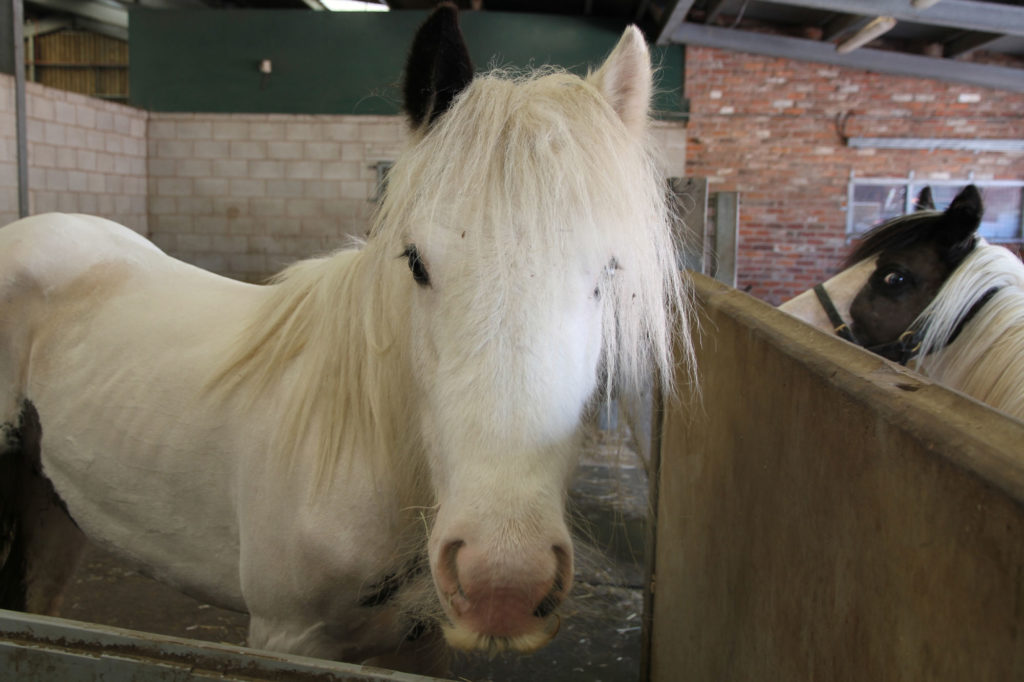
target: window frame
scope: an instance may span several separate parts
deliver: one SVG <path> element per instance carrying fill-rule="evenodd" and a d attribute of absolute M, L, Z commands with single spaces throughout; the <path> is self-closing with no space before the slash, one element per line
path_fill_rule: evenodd
<path fill-rule="evenodd" d="M 855 214 L 854 207 L 861 202 L 855 202 L 856 188 L 866 186 L 901 186 L 905 188 L 904 205 L 901 215 L 912 212 L 914 208 L 914 202 L 920 192 L 925 186 L 938 187 L 954 187 L 959 189 L 969 184 L 974 184 L 984 193 L 987 188 L 1016 188 L 1020 192 L 1016 236 L 1011 238 L 987 236 L 983 228 L 979 230 L 979 235 L 999 244 L 1024 244 L 1024 180 L 978 180 L 970 177 L 958 179 L 929 179 L 910 177 L 861 177 L 851 176 L 848 184 L 845 237 L 848 243 L 862 236 L 867 230 L 856 231 L 854 222 Z"/>

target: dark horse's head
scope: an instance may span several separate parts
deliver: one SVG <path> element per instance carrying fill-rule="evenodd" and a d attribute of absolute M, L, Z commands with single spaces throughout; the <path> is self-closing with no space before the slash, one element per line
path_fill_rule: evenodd
<path fill-rule="evenodd" d="M 860 344 L 892 360 L 906 362 L 908 349 L 902 341 L 910 338 L 909 332 L 921 313 L 936 295 L 944 282 L 976 245 L 976 233 L 984 211 L 981 195 L 975 185 L 969 185 L 960 192 L 945 211 L 923 210 L 888 221 L 871 230 L 847 261 L 853 264 L 877 255 L 876 268 L 851 305 L 850 311 L 854 336 Z"/>

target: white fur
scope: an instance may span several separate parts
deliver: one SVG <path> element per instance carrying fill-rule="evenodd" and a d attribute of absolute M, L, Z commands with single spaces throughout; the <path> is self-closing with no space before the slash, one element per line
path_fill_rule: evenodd
<path fill-rule="evenodd" d="M 927 332 L 922 342 L 922 351 L 912 366 L 942 383 L 958 389 L 1015 417 L 1024 419 L 1024 267 L 1019 258 L 1005 248 L 988 244 L 982 241 L 951 274 L 933 301 L 922 312 L 921 317 L 928 320 Z M 961 334 L 947 347 L 947 340 L 976 301 L 993 286 L 1001 288 L 963 328 Z"/>
<path fill-rule="evenodd" d="M 571 582 L 571 545 L 563 516 L 566 483 L 577 453 L 579 419 L 595 389 L 602 357 L 615 378 L 638 385 L 654 370 L 671 390 L 676 340 L 690 362 L 685 293 L 675 265 L 662 181 L 647 151 L 637 115 L 650 93 L 621 84 L 650 76 L 645 46 L 629 31 L 607 65 L 588 81 L 555 71 L 512 79 L 498 73 L 476 79 L 394 165 L 387 195 L 366 246 L 297 264 L 265 287 L 235 283 L 173 260 L 123 227 L 91 217 L 50 215 L 22 220 L 0 231 L 0 294 L 0 363 L 10 421 L 24 398 L 34 402 L 42 419 L 44 468 L 84 532 L 179 588 L 252 615 L 249 644 L 354 661 L 400 644 L 411 625 L 404 615 L 442 617 L 454 642 L 489 648 L 537 646 L 552 630 L 550 621 L 502 639 L 474 636 L 475 622 L 450 610 L 472 582 L 535 599 L 557 573 Z M 428 547 L 434 580 L 414 576 L 385 608 L 358 608 L 388 576 L 407 570 Z M 415 243 L 430 274 L 430 287 L 415 284 L 402 252 Z M 457 578 L 450 566 L 459 545 Z"/>
<path fill-rule="evenodd" d="M 823 283 L 824 287 L 840 316 L 846 323 L 850 324 L 849 308 L 853 300 L 875 268 L 876 259 L 872 257 L 860 262 L 838 273 Z M 833 326 L 813 289 L 810 289 L 781 304 L 778 309 L 783 311 L 817 328 L 828 331 L 833 331 Z"/>

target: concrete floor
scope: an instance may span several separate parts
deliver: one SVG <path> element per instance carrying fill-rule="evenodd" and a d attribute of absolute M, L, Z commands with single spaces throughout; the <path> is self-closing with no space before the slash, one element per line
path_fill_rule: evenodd
<path fill-rule="evenodd" d="M 452 669 L 455 679 L 498 682 L 557 680 L 561 682 L 633 682 L 639 679 L 642 610 L 643 544 L 647 479 L 621 431 L 601 431 L 593 427 L 587 433 L 582 465 L 572 487 L 573 517 L 583 536 L 592 538 L 587 544 L 578 540 L 576 585 L 571 600 L 563 606 L 561 631 L 548 647 L 532 655 L 504 655 L 489 659 L 484 656 L 458 655 Z M 244 645 L 248 617 L 195 601 L 144 576 L 103 551 L 89 547 L 67 593 L 62 615 L 66 618 L 200 640 Z"/>

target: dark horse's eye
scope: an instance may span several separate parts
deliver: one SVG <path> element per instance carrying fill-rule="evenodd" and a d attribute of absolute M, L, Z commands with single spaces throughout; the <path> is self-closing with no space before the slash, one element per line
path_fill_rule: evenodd
<path fill-rule="evenodd" d="M 907 278 L 901 273 L 897 271 L 890 271 L 882 277 L 882 282 L 887 286 L 891 288 L 899 287 L 903 285 L 907 282 Z"/>
<path fill-rule="evenodd" d="M 414 279 L 420 286 L 430 286 L 430 281 L 429 275 L 423 262 L 418 253 L 416 246 L 411 244 L 405 248 L 400 257 L 406 258 Z"/>

